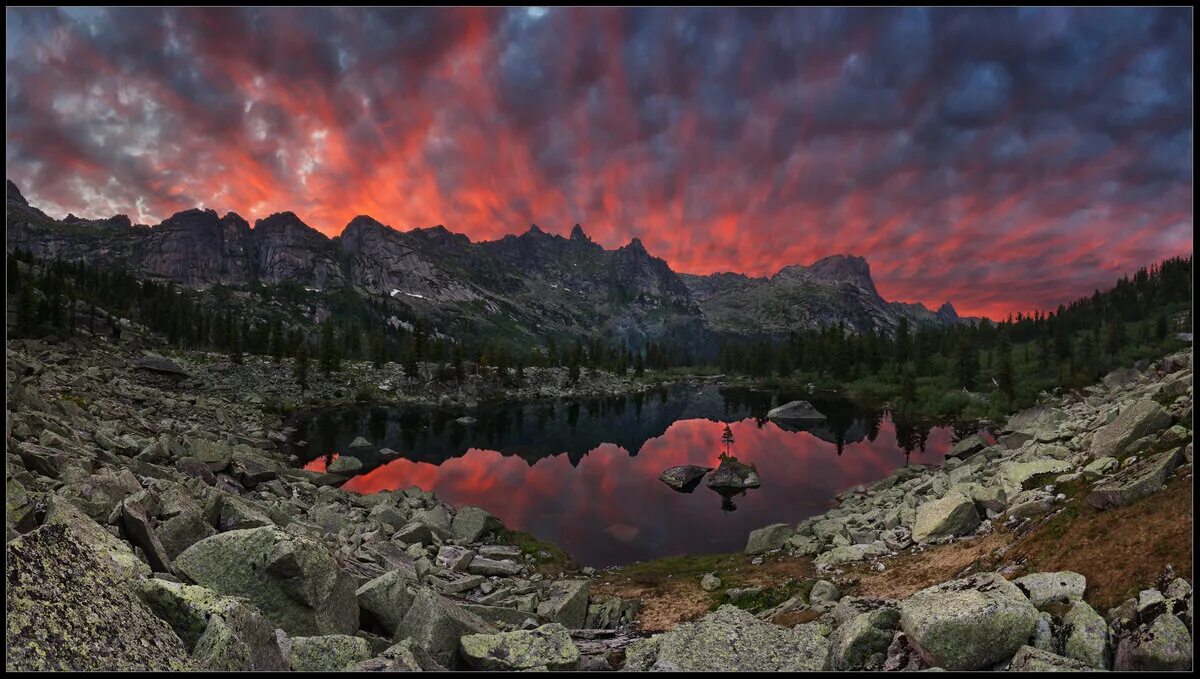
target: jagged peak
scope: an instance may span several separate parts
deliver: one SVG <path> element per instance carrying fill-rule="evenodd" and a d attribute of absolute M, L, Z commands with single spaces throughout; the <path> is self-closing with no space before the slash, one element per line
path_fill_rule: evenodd
<path fill-rule="evenodd" d="M 639 237 L 633 237 L 627 245 L 622 248 L 633 251 L 633 252 L 643 254 L 648 254 L 648 253 Z"/>
<path fill-rule="evenodd" d="M 384 229 L 388 227 L 372 217 L 364 214 L 362 215 L 357 215 L 349 221 L 343 230 L 343 235 L 347 232 L 360 229 Z"/>
<path fill-rule="evenodd" d="M 19 204 L 29 206 L 25 198 L 24 198 L 16 184 L 11 179 L 6 179 L 6 201 L 18 203 Z"/>
<path fill-rule="evenodd" d="M 527 232 L 527 233 L 535 235 L 544 234 L 543 230 L 536 224 L 531 224 Z"/>
<path fill-rule="evenodd" d="M 570 240 L 578 242 L 592 242 L 592 239 L 585 233 L 580 224 L 576 223 L 573 227 L 570 233 Z"/>
<path fill-rule="evenodd" d="M 958 320 L 959 316 L 956 310 L 949 301 L 945 301 L 937 310 L 936 313 L 944 318 L 952 320 Z"/>

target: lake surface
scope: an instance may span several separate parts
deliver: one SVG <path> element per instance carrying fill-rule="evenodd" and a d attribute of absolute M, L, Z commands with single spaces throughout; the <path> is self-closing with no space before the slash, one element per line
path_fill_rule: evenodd
<path fill-rule="evenodd" d="M 299 429 L 291 450 L 311 469 L 321 471 L 359 435 L 375 445 L 370 452 L 356 454 L 364 463 L 363 471 L 342 487 L 363 494 L 418 485 L 455 506 L 478 504 L 498 516 L 507 527 L 522 530 L 560 546 L 583 565 L 606 566 L 672 555 L 740 551 L 750 531 L 774 522 L 794 523 L 829 509 L 835 495 L 856 484 L 871 484 L 908 463 L 941 463 L 954 438 L 953 429 L 892 421 L 886 413 L 859 409 L 846 402 L 810 395 L 708 387 L 674 388 L 637 396 L 593 400 L 483 405 L 473 415 L 478 422 L 465 426 L 454 421 L 463 413 L 411 408 L 359 407 L 321 411 L 300 416 L 291 423 Z M 666 467 L 687 464 L 715 467 L 724 448 L 720 438 L 727 422 L 734 436 L 731 454 L 757 467 L 763 486 L 732 498 L 733 511 L 703 482 L 690 493 L 675 492 L 657 478 Z M 829 419 L 806 430 L 788 430 L 764 419 L 769 408 L 798 398 L 810 400 Z M 378 455 L 379 447 L 391 448 L 397 456 Z"/>

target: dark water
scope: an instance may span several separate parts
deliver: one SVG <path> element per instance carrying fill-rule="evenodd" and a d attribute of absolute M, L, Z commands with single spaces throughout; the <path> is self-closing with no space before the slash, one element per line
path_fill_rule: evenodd
<path fill-rule="evenodd" d="M 836 494 L 856 484 L 875 482 L 906 463 L 940 463 L 954 436 L 952 429 L 894 422 L 883 412 L 858 409 L 845 402 L 808 395 L 707 387 L 670 390 L 639 396 L 567 402 L 486 405 L 473 415 L 479 422 L 465 427 L 453 421 L 462 414 L 410 408 L 366 407 L 324 411 L 297 418 L 294 451 L 310 469 L 321 470 L 358 435 L 377 446 L 371 453 L 357 453 L 365 469 L 342 487 L 364 494 L 416 485 L 457 506 L 474 504 L 487 508 L 511 528 L 524 530 L 560 546 L 583 565 L 606 566 L 671 555 L 741 551 L 750 530 L 775 522 L 795 522 L 827 510 Z M 722 510 L 722 497 L 702 483 L 688 495 L 674 491 L 656 478 L 666 468 L 684 463 L 716 467 L 725 423 L 730 424 L 735 440 L 731 452 L 743 462 L 756 464 L 763 486 L 733 498 L 734 511 Z M 829 419 L 808 431 L 786 430 L 763 418 L 771 406 L 806 397 Z M 399 452 L 398 457 L 382 457 L 375 452 L 381 446 Z"/>

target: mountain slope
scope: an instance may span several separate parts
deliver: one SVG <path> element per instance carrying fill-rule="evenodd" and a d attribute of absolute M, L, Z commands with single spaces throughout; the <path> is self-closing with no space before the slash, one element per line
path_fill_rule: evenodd
<path fill-rule="evenodd" d="M 794 330 L 843 323 L 852 331 L 891 331 L 902 316 L 923 323 L 954 323 L 958 318 L 948 304 L 935 313 L 919 305 L 886 302 L 876 291 L 865 259 L 834 255 L 809 266 L 789 266 L 769 278 L 752 278 L 740 274 L 680 275 L 648 252 L 638 239 L 611 251 L 593 242 L 577 224 L 567 239 L 533 226 L 522 234 L 479 243 L 439 226 L 400 232 L 366 215 L 353 218 L 338 237 L 329 238 L 286 211 L 250 223 L 233 212 L 220 217 L 214 210 L 192 209 L 175 214 L 155 227 L 135 225 L 123 214 L 106 220 L 54 219 L 28 204 L 12 182 L 8 183 L 6 248 L 54 258 L 127 268 L 142 276 L 200 289 L 216 286 L 295 285 L 318 291 L 351 290 L 376 301 L 383 315 L 427 319 L 433 328 L 452 335 L 538 345 L 548 340 L 601 338 L 636 349 L 654 341 L 699 354 L 712 353 L 720 334 L 780 336 Z"/>

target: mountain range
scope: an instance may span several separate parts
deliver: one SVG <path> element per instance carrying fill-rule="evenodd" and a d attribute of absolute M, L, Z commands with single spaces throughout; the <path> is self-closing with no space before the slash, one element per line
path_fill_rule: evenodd
<path fill-rule="evenodd" d="M 400 232 L 366 215 L 353 218 L 338 237 L 327 237 L 290 212 L 277 213 L 251 223 L 232 211 L 222 216 L 212 209 L 190 209 L 175 214 L 154 227 L 134 224 L 125 214 L 93 221 L 69 215 L 59 221 L 28 204 L 12 181 L 7 182 L 6 249 L 27 251 L 38 257 L 125 268 L 141 276 L 202 290 L 218 286 L 279 285 L 300 286 L 314 295 L 351 289 L 406 318 L 424 317 L 438 329 L 540 344 L 548 338 L 602 337 L 636 348 L 653 341 L 709 353 L 719 336 L 779 337 L 789 332 L 843 323 L 850 332 L 892 332 L 902 317 L 915 324 L 952 324 L 962 321 L 948 302 L 934 312 L 923 305 L 885 301 L 876 289 L 865 258 L 836 254 L 808 266 L 790 265 L 772 276 L 757 278 L 735 273 L 696 275 L 675 272 L 637 239 L 611 251 L 592 241 L 577 224 L 566 239 L 532 225 L 525 233 L 477 243 L 440 225 Z"/>

